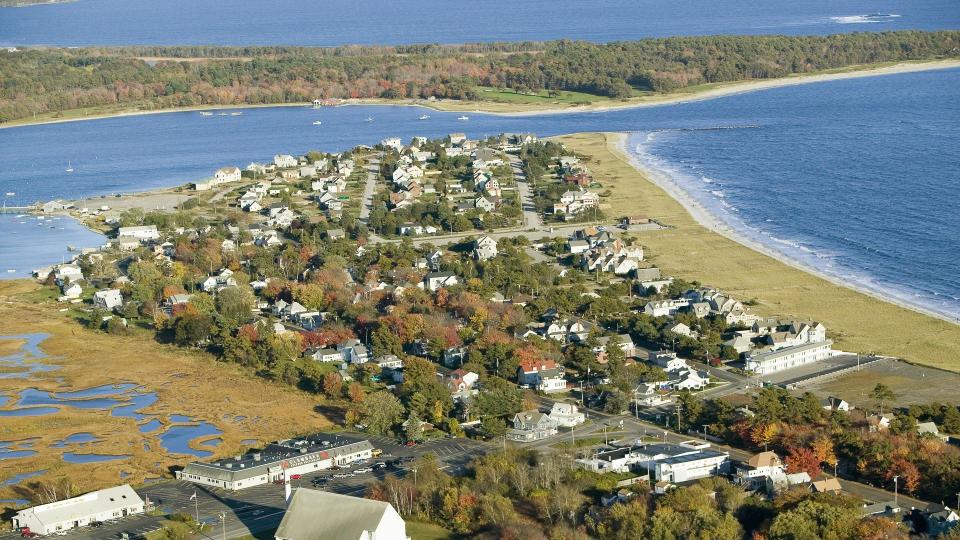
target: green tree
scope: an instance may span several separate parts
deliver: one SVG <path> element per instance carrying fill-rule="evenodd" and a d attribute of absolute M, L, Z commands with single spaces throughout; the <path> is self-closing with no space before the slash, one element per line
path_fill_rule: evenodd
<path fill-rule="evenodd" d="M 882 383 L 877 383 L 875 387 L 871 390 L 870 397 L 874 399 L 878 403 L 881 416 L 883 413 L 884 404 L 895 399 L 895 395 L 891 389 Z"/>
<path fill-rule="evenodd" d="M 378 391 L 366 397 L 362 406 L 362 422 L 367 425 L 367 430 L 373 434 L 382 435 L 387 434 L 403 415 L 404 408 L 399 399 L 387 391 Z"/>
<path fill-rule="evenodd" d="M 406 425 L 404 428 L 404 434 L 407 440 L 419 442 L 423 437 L 422 421 L 415 411 L 410 411 L 406 421 Z"/>

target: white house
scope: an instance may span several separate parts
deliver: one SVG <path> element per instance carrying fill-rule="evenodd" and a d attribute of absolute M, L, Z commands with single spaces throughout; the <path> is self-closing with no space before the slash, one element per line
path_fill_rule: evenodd
<path fill-rule="evenodd" d="M 585 422 L 585 414 L 579 411 L 575 404 L 555 402 L 549 414 L 550 418 L 559 426 L 564 427 L 574 427 Z"/>
<path fill-rule="evenodd" d="M 805 365 L 832 357 L 831 344 L 831 339 L 819 342 L 815 342 L 757 353 L 748 353 L 744 369 L 758 375 L 765 375 Z"/>
<path fill-rule="evenodd" d="M 235 182 L 241 180 L 241 171 L 238 167 L 234 166 L 232 167 L 226 167 L 218 169 L 214 174 L 214 180 L 219 183 L 224 183 Z"/>
<path fill-rule="evenodd" d="M 293 492 L 286 511 L 275 534 L 277 540 L 408 540 L 404 521 L 390 503 L 306 488 L 299 488 Z"/>
<path fill-rule="evenodd" d="M 769 451 L 765 451 L 754 455 L 748 459 L 744 466 L 737 470 L 736 482 L 748 489 L 756 489 L 766 485 L 766 478 L 784 473 L 784 465 L 781 459 L 775 452 Z"/>
<path fill-rule="evenodd" d="M 142 242 L 147 241 L 158 240 L 160 236 L 156 226 L 154 225 L 150 225 L 148 226 L 142 226 L 120 227 L 118 230 L 118 237 L 127 237 L 134 238 Z"/>
<path fill-rule="evenodd" d="M 57 300 L 62 302 L 73 300 L 79 298 L 82 294 L 83 290 L 79 283 L 73 282 L 64 283 L 61 288 L 62 295 Z"/>
<path fill-rule="evenodd" d="M 655 317 L 668 316 L 676 315 L 680 309 L 689 305 L 690 301 L 686 299 L 667 299 L 669 300 L 655 301 L 651 301 L 646 304 L 643 310 L 645 314 Z"/>
<path fill-rule="evenodd" d="M 453 272 L 447 271 L 443 271 L 441 272 L 432 272 L 425 275 L 422 284 L 422 288 L 431 291 L 435 291 L 441 288 L 456 285 L 459 283 L 458 278 Z"/>
<path fill-rule="evenodd" d="M 288 168 L 296 166 L 298 163 L 297 159 L 290 155 L 278 155 L 280 154 L 274 156 L 273 161 L 275 166 L 279 168 Z"/>
<path fill-rule="evenodd" d="M 496 240 L 489 236 L 484 235 L 475 241 L 473 253 L 474 257 L 479 261 L 484 261 L 496 257 L 498 253 L 498 249 Z"/>
<path fill-rule="evenodd" d="M 105 289 L 96 292 L 93 297 L 93 301 L 94 305 L 102 309 L 110 311 L 122 305 L 123 301 L 120 289 Z"/>
<path fill-rule="evenodd" d="M 41 535 L 49 535 L 75 528 L 86 526 L 94 522 L 103 522 L 137 514 L 142 514 L 145 510 L 143 501 L 129 485 L 122 485 L 89 493 L 76 497 L 29 508 L 17 512 L 12 519 L 14 529 L 27 529 L 31 532 Z"/>

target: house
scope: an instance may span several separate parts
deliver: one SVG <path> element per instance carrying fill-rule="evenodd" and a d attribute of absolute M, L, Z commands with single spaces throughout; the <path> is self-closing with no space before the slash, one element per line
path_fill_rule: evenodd
<path fill-rule="evenodd" d="M 481 196 L 475 200 L 474 207 L 479 210 L 490 212 L 494 210 L 496 206 L 494 202 L 490 200 L 483 196 Z"/>
<path fill-rule="evenodd" d="M 599 207 L 599 194 L 581 189 L 577 191 L 568 191 L 563 193 L 558 202 L 554 204 L 553 210 L 554 214 L 563 215 L 565 220 L 571 219 L 586 210 Z"/>
<path fill-rule="evenodd" d="M 123 301 L 120 289 L 105 289 L 96 292 L 93 297 L 93 302 L 96 307 L 109 311 L 110 311 L 122 305 Z"/>
<path fill-rule="evenodd" d="M 62 285 L 61 288 L 62 295 L 57 300 L 63 302 L 77 299 L 82 295 L 83 289 L 77 282 L 67 282 Z"/>
<path fill-rule="evenodd" d="M 579 239 L 572 239 L 568 241 L 568 249 L 571 254 L 575 254 L 586 253 L 590 248 L 589 244 L 587 240 Z"/>
<path fill-rule="evenodd" d="M 669 372 L 679 371 L 688 368 L 685 360 L 677 357 L 675 353 L 663 351 L 658 352 L 654 351 L 650 351 L 648 354 L 648 362 L 649 362 Z"/>
<path fill-rule="evenodd" d="M 141 242 L 159 240 L 160 236 L 156 226 L 154 225 L 147 226 L 142 226 L 120 227 L 118 230 L 118 237 L 125 237 L 134 238 Z"/>
<path fill-rule="evenodd" d="M 528 386 L 547 393 L 562 391 L 566 391 L 566 381 L 564 377 L 564 368 L 551 359 L 543 360 L 534 360 L 522 360 L 517 371 L 517 376 L 519 384 Z"/>
<path fill-rule="evenodd" d="M 408 540 L 404 521 L 390 503 L 300 487 L 293 492 L 278 528 L 274 534 L 275 540 Z"/>
<path fill-rule="evenodd" d="M 684 299 L 669 299 L 660 301 L 649 301 L 644 307 L 643 312 L 653 317 L 672 316 L 676 315 L 680 309 L 689 305 L 691 301 Z"/>
<path fill-rule="evenodd" d="M 737 470 L 736 477 L 738 483 L 748 489 L 756 489 L 766 485 L 766 478 L 779 473 L 784 473 L 784 465 L 781 459 L 775 452 L 769 451 L 765 451 L 751 456 L 743 466 Z"/>
<path fill-rule="evenodd" d="M 345 230 L 338 228 L 334 229 L 327 229 L 326 234 L 327 239 L 332 240 L 339 240 L 345 238 Z"/>
<path fill-rule="evenodd" d="M 232 277 L 234 273 L 229 269 L 224 268 L 218 275 L 206 278 L 201 284 L 202 291 L 209 293 L 217 292 L 227 287 L 236 286 L 237 284 L 236 280 Z"/>
<path fill-rule="evenodd" d="M 871 433 L 884 431 L 888 430 L 893 419 L 893 415 L 888 413 L 883 414 L 874 414 L 867 416 L 866 420 Z"/>
<path fill-rule="evenodd" d="M 356 339 L 348 339 L 337 346 L 345 362 L 353 364 L 362 364 L 370 360 L 369 352 L 365 345 L 364 345 Z"/>
<path fill-rule="evenodd" d="M 451 372 L 446 378 L 445 384 L 450 391 L 455 394 L 471 390 L 479 379 L 479 375 L 471 371 L 460 369 L 458 369 Z"/>
<path fill-rule="evenodd" d="M 634 403 L 635 407 L 644 406 L 649 407 L 653 407 L 668 403 L 671 401 L 664 391 L 664 385 L 657 383 L 641 383 L 634 389 Z"/>
<path fill-rule="evenodd" d="M 551 436 L 557 434 L 557 424 L 548 415 L 536 410 L 518 412 L 513 418 L 513 428 L 507 430 L 506 437 L 507 439 L 518 442 L 526 442 L 540 440 Z"/>
<path fill-rule="evenodd" d="M 314 348 L 305 351 L 305 356 L 318 362 L 325 363 L 341 362 L 343 359 L 343 355 L 335 349 L 329 348 Z"/>
<path fill-rule="evenodd" d="M 921 436 L 930 436 L 939 439 L 944 442 L 948 441 L 950 437 L 941 434 L 935 422 L 930 421 L 928 422 L 922 422 L 917 424 L 917 433 Z"/>
<path fill-rule="evenodd" d="M 12 518 L 13 528 L 41 535 L 51 535 L 72 529 L 87 526 L 92 523 L 110 521 L 133 515 L 145 513 L 145 503 L 129 485 L 122 485 L 96 491 L 79 496 L 29 508 L 18 511 Z"/>
<path fill-rule="evenodd" d="M 699 334 L 691 329 L 690 327 L 683 323 L 678 323 L 667 329 L 668 331 L 678 335 L 690 338 L 696 338 Z"/>
<path fill-rule="evenodd" d="M 558 426 L 572 428 L 585 422 L 585 414 L 578 411 L 576 404 L 555 402 L 551 409 L 549 416 Z"/>
<path fill-rule="evenodd" d="M 837 478 L 828 478 L 826 479 L 812 482 L 810 486 L 811 491 L 815 493 L 825 493 L 838 494 L 843 490 Z"/>
<path fill-rule="evenodd" d="M 399 357 L 393 354 L 386 354 L 374 360 L 377 364 L 382 370 L 387 369 L 399 369 L 403 367 L 403 360 Z"/>
<path fill-rule="evenodd" d="M 241 178 L 241 171 L 238 167 L 232 166 L 234 167 L 226 167 L 218 169 L 214 174 L 214 180 L 218 183 L 226 183 L 239 181 Z"/>
<path fill-rule="evenodd" d="M 947 507 L 943 507 L 943 509 L 938 511 L 925 513 L 924 518 L 927 534 L 932 537 L 936 536 L 943 535 L 960 526 L 960 515 L 955 511 Z"/>
<path fill-rule="evenodd" d="M 447 139 L 450 144 L 456 146 L 461 146 L 467 142 L 467 136 L 463 133 L 452 133 L 448 135 Z"/>
<path fill-rule="evenodd" d="M 438 272 L 432 272 L 425 275 L 422 282 L 423 288 L 430 291 L 435 291 L 441 288 L 458 285 L 459 283 L 458 277 L 452 271 L 442 271 Z"/>
<path fill-rule="evenodd" d="M 847 412 L 854 407 L 841 398 L 831 396 L 820 401 L 821 405 L 825 410 Z"/>
<path fill-rule="evenodd" d="M 298 163 L 297 159 L 292 156 L 288 155 L 278 155 L 280 154 L 274 156 L 273 161 L 274 165 L 279 168 L 286 168 L 295 167 Z"/>
<path fill-rule="evenodd" d="M 708 372 L 689 369 L 679 371 L 675 380 L 671 382 L 671 386 L 676 390 L 680 391 L 685 390 L 700 390 L 709 385 L 710 379 Z"/>
<path fill-rule="evenodd" d="M 707 449 L 709 445 L 686 442 L 677 444 L 667 443 L 648 445 L 635 450 L 637 464 L 652 472 L 655 480 L 678 483 L 726 473 L 730 467 L 729 455 L 725 452 L 721 452 Z"/>
<path fill-rule="evenodd" d="M 484 261 L 496 257 L 498 253 L 497 242 L 491 237 L 485 235 L 474 241 L 473 256 L 479 261 Z"/>
<path fill-rule="evenodd" d="M 443 355 L 442 362 L 444 366 L 449 367 L 462 365 L 466 359 L 468 351 L 466 347 L 452 347 L 444 350 Z M 426 356 L 426 350 L 422 355 L 422 356 Z"/>

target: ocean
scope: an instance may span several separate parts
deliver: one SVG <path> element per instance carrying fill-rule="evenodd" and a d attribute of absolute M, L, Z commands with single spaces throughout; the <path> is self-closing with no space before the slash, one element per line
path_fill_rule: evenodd
<path fill-rule="evenodd" d="M 201 116 L 195 112 L 136 116 L 0 130 L 0 192 L 16 192 L 9 204 L 56 198 L 93 197 L 181 184 L 210 175 L 216 167 L 268 160 L 276 153 L 303 153 L 311 149 L 337 151 L 389 137 L 438 136 L 462 130 L 472 137 L 530 130 L 542 136 L 588 131 L 631 131 L 631 146 L 646 165 L 664 172 L 717 217 L 752 239 L 803 264 L 867 289 L 954 318 L 960 318 L 960 277 L 953 266 L 960 251 L 960 215 L 955 206 L 960 191 L 960 68 L 800 85 L 683 104 L 612 111 L 534 116 L 504 116 L 469 113 L 469 121 L 456 120 L 460 113 L 429 112 L 430 120 L 418 120 L 424 109 L 396 106 L 351 106 L 316 110 L 300 107 L 246 109 L 241 116 Z M 39 243 L 13 250 L 0 243 L 0 269 L 16 257 L 46 249 Z M 47 262 L 59 262 L 60 253 L 46 255 Z M 0 239 L 9 226 L 0 219 Z M 75 172 L 63 171 L 69 162 Z"/>
<path fill-rule="evenodd" d="M 960 25 L 960 11 L 955 0 L 811 0 L 805 2 L 732 0 L 681 2 L 665 0 L 555 0 L 548 2 L 489 0 L 481 2 L 449 2 L 442 0 L 394 0 L 387 2 L 276 0 L 270 2 L 247 0 L 78 0 L 70 2 L 0 9 L 0 45 L 90 46 L 95 45 L 281 45 L 330 46 L 353 44 L 449 43 L 570 39 L 600 42 L 680 35 L 735 34 L 821 34 L 868 31 L 957 29 Z"/>

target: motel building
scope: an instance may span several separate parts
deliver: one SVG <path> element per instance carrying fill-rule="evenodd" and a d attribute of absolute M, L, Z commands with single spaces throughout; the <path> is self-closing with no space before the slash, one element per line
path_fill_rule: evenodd
<path fill-rule="evenodd" d="M 48 535 L 88 525 L 95 522 L 102 522 L 119 519 L 131 515 L 144 513 L 145 507 L 144 502 L 129 485 L 122 485 L 88 493 L 78 497 L 54 502 L 22 510 L 16 513 L 12 519 L 13 528 L 24 532 L 28 531 L 41 535 Z"/>
<path fill-rule="evenodd" d="M 176 473 L 177 479 L 230 490 L 238 490 L 274 482 L 283 482 L 291 476 L 311 473 L 372 458 L 373 447 L 369 441 L 329 435 L 317 435 L 309 437 L 279 441 L 269 444 L 262 450 L 206 463 L 195 461 Z"/>
<path fill-rule="evenodd" d="M 831 340 L 813 342 L 750 355 L 745 361 L 745 369 L 757 375 L 764 375 L 799 367 L 829 358 L 833 355 L 831 348 L 832 344 Z"/>

